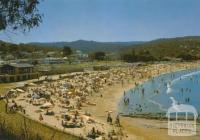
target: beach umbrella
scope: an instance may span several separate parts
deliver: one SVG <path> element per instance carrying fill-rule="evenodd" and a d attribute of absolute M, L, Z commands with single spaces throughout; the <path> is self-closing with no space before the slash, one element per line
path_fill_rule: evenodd
<path fill-rule="evenodd" d="M 77 101 L 81 99 L 79 96 L 75 96 L 75 98 Z"/>
<path fill-rule="evenodd" d="M 40 107 L 45 108 L 49 108 L 53 106 L 50 102 L 47 102 L 45 103 Z"/>
<path fill-rule="evenodd" d="M 29 86 L 36 86 L 36 84 L 34 83 L 28 83 Z"/>
<path fill-rule="evenodd" d="M 95 120 L 91 117 L 84 115 L 82 115 L 81 118 L 87 122 L 88 121 L 95 122 Z"/>
<path fill-rule="evenodd" d="M 89 93 L 83 92 L 82 95 L 87 96 L 88 94 Z"/>
<path fill-rule="evenodd" d="M 14 106 L 16 104 L 12 103 L 8 103 L 8 107 L 10 107 L 10 108 Z"/>
<path fill-rule="evenodd" d="M 46 98 L 39 98 L 41 99 L 37 99 L 40 101 L 46 101 Z"/>
<path fill-rule="evenodd" d="M 48 82 L 47 81 L 43 81 L 43 84 L 47 84 Z"/>
<path fill-rule="evenodd" d="M 45 95 L 51 95 L 51 93 L 49 92 L 45 92 Z"/>
<path fill-rule="evenodd" d="M 16 89 L 16 91 L 23 93 L 26 92 L 24 90 L 20 89 Z"/>
<path fill-rule="evenodd" d="M 105 139 L 101 136 L 96 138 L 94 139 L 96 140 L 101 140 Z"/>
<path fill-rule="evenodd" d="M 114 111 L 107 111 L 105 112 L 111 113 Z"/>
<path fill-rule="evenodd" d="M 44 85 L 42 86 L 40 87 L 42 88 L 46 88 L 46 86 Z"/>
<path fill-rule="evenodd" d="M 67 57 L 63 57 L 64 60 L 67 60 L 69 58 Z"/>
<path fill-rule="evenodd" d="M 11 89 L 10 92 L 16 92 L 16 90 L 15 89 Z"/>

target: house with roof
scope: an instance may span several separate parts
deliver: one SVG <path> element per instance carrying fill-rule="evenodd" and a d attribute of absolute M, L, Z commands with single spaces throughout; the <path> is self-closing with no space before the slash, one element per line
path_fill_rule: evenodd
<path fill-rule="evenodd" d="M 0 53 L 0 55 L 0 65 L 5 63 L 5 62 L 2 58 Z"/>
<path fill-rule="evenodd" d="M 26 80 L 31 79 L 37 78 L 39 77 L 39 73 L 34 70 L 34 66 L 30 64 L 22 63 L 16 64 L 18 63 L 13 63 L 9 64 L 5 64 L 0 66 L 0 82 L 6 83 L 4 82 L 14 82 Z"/>
<path fill-rule="evenodd" d="M 43 63 L 46 64 L 58 64 L 65 63 L 65 59 L 61 58 L 53 57 L 47 57 L 43 59 Z"/>

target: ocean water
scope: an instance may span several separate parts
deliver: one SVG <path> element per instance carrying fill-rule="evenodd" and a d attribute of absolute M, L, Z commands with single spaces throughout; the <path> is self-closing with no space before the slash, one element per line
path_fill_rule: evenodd
<path fill-rule="evenodd" d="M 144 114 L 148 114 L 149 116 L 154 115 L 161 115 L 165 116 L 166 113 L 169 107 L 171 107 L 173 102 L 175 102 L 178 104 L 188 104 L 194 106 L 199 114 L 200 112 L 200 69 L 195 69 L 191 70 L 186 70 L 175 72 L 165 74 L 155 77 L 132 89 L 128 91 L 126 91 L 124 96 L 121 100 L 119 104 L 119 112 L 124 115 L 130 115 L 135 116 Z M 127 100 L 129 100 L 129 103 L 127 103 Z"/>

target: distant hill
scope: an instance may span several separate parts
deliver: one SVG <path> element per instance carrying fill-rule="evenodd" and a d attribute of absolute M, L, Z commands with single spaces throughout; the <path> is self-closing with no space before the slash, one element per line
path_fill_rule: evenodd
<path fill-rule="evenodd" d="M 114 55 L 118 57 L 119 55 L 124 56 L 125 54 L 126 59 L 130 59 L 135 61 L 143 61 L 158 60 L 175 59 L 180 58 L 185 60 L 189 60 L 200 59 L 200 36 L 186 36 L 188 37 L 166 38 L 154 40 L 147 42 L 136 41 L 128 42 L 103 42 L 89 41 L 81 40 L 70 42 L 62 42 L 44 43 L 40 43 L 34 42 L 36 43 L 20 44 L 14 44 L 0 41 L 0 52 L 2 56 L 6 55 L 11 54 L 19 58 L 24 57 L 24 54 L 28 55 L 32 54 L 31 57 L 34 57 L 32 52 L 38 52 L 38 54 L 41 50 L 44 55 L 48 52 L 53 51 L 60 55 L 60 51 L 62 51 L 62 46 L 68 46 L 73 49 L 77 49 L 89 53 L 97 51 L 113 52 L 113 57 Z"/>
<path fill-rule="evenodd" d="M 136 45 L 132 45 L 126 48 L 122 49 L 122 54 L 130 54 L 132 55 L 134 50 L 134 55 L 141 56 L 149 56 L 149 59 L 164 60 L 167 58 L 179 58 L 187 60 L 200 59 L 200 36 L 188 36 L 186 37 L 169 38 L 163 39 L 159 39 L 147 42 L 142 44 Z M 133 59 L 135 57 L 131 57 L 127 55 L 126 57 Z"/>
<path fill-rule="evenodd" d="M 44 47 L 36 45 L 24 44 L 16 44 L 5 42 L 0 40 L 0 58 L 8 59 L 7 58 L 7 56 L 12 56 L 12 59 L 19 58 L 30 58 L 45 57 L 46 53 L 49 52 L 54 52 L 59 53 L 59 52 L 61 49 L 49 47 Z M 36 54 L 39 53 L 40 55 Z"/>
<path fill-rule="evenodd" d="M 8 42 L 2 41 L 0 39 L 0 52 L 5 53 L 3 54 L 10 53 L 21 51 L 31 52 L 31 53 L 35 51 L 42 51 L 46 52 L 51 51 L 56 51 L 61 49 L 51 47 L 47 47 L 47 48 L 37 45 L 31 44 L 33 45 L 29 44 L 16 44 Z"/>
<path fill-rule="evenodd" d="M 65 46 L 68 46 L 72 48 L 72 49 L 76 49 L 80 50 L 84 52 L 90 52 L 99 51 L 112 52 L 116 52 L 124 48 L 125 47 L 132 45 L 137 45 L 145 42 L 139 41 L 122 42 L 100 42 L 92 41 L 80 40 L 76 40 L 78 41 L 66 42 L 59 42 L 43 43 L 36 42 L 30 43 L 28 44 L 47 47 L 54 47 L 61 48 Z"/>

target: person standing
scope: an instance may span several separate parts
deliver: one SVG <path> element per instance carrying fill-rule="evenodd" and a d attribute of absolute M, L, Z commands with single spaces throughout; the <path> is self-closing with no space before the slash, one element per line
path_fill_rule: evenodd
<path fill-rule="evenodd" d="M 116 124 L 119 126 L 121 126 L 120 123 L 119 113 L 116 117 Z"/>
<path fill-rule="evenodd" d="M 43 117 L 42 114 L 40 114 L 39 119 L 41 121 L 43 121 Z"/>

